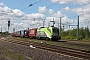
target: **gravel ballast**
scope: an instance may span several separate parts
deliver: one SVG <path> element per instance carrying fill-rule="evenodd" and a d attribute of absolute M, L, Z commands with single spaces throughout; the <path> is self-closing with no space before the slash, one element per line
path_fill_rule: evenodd
<path fill-rule="evenodd" d="M 5 41 L 0 41 L 0 45 L 6 47 L 6 48 L 19 53 L 24 55 L 30 60 L 86 60 L 84 59 L 80 59 L 72 57 L 65 55 L 53 52 L 51 52 L 49 51 L 36 48 L 27 47 L 19 45 L 13 43 L 3 42 Z"/>

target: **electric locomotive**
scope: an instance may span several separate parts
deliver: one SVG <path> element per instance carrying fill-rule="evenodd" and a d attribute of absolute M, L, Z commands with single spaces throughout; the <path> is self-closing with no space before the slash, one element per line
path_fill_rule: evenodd
<path fill-rule="evenodd" d="M 36 38 L 39 39 L 54 40 L 58 40 L 61 39 L 59 31 L 59 28 L 55 27 L 51 27 L 53 26 L 49 27 L 42 27 L 37 29 Z"/>

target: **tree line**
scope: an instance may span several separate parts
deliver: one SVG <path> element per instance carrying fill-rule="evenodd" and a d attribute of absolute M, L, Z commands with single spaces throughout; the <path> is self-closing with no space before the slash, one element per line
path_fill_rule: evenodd
<path fill-rule="evenodd" d="M 90 31 L 88 27 L 84 28 L 79 28 L 79 35 L 78 37 L 77 32 L 78 34 L 77 29 L 78 31 L 77 27 L 76 29 L 68 30 L 67 31 L 61 30 L 61 38 L 63 39 L 74 40 L 78 39 L 79 40 L 89 40 L 90 38 Z"/>

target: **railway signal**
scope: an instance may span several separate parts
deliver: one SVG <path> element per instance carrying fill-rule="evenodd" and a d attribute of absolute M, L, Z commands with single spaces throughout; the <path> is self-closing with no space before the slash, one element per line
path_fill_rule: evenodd
<path fill-rule="evenodd" d="M 8 22 L 8 27 L 10 27 L 10 19 Z"/>
<path fill-rule="evenodd" d="M 8 20 L 8 31 L 9 33 L 10 21 L 10 20 Z"/>

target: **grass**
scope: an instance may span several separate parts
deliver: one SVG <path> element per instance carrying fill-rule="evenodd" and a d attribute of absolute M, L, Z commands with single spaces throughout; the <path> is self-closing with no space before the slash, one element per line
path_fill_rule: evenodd
<path fill-rule="evenodd" d="M 9 50 L 4 47 L 0 46 L 0 60 L 24 60 L 25 58 L 26 57 L 20 54 Z"/>

